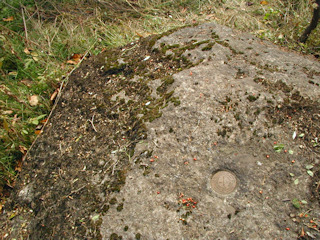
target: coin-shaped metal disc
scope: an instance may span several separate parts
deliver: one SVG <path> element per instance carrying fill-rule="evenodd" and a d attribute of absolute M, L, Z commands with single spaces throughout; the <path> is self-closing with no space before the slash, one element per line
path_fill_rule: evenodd
<path fill-rule="evenodd" d="M 229 194 L 233 192 L 236 188 L 237 184 L 237 180 L 236 176 L 232 173 L 228 171 L 222 170 L 223 171 L 218 171 L 218 172 L 214 174 L 211 180 L 211 186 L 214 191 L 219 194 Z"/>

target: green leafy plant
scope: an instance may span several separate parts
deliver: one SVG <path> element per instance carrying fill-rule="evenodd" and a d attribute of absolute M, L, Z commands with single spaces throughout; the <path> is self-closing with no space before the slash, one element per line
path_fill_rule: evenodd
<path fill-rule="evenodd" d="M 313 171 L 310 169 L 313 169 L 314 166 L 312 164 L 308 164 L 307 166 L 306 164 L 306 169 L 309 176 L 313 177 L 314 175 Z"/>
<path fill-rule="evenodd" d="M 296 198 L 295 197 L 292 201 L 293 206 L 297 209 L 300 209 L 303 203 L 305 206 L 307 203 L 308 202 L 304 200 L 300 200 Z"/>
<path fill-rule="evenodd" d="M 273 147 L 275 151 L 275 152 L 280 153 L 284 148 L 284 144 L 275 144 L 277 145 L 273 145 L 275 146 Z"/>
<path fill-rule="evenodd" d="M 319 146 L 319 142 L 317 137 L 312 140 L 311 141 L 313 145 L 313 147 L 315 147 Z"/>

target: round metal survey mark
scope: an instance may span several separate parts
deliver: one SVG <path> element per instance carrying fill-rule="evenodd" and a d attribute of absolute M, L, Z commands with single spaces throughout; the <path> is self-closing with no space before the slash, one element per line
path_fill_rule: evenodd
<path fill-rule="evenodd" d="M 237 184 L 237 180 L 236 175 L 228 171 L 223 170 L 216 172 L 213 176 L 211 180 L 211 186 L 214 191 L 219 194 L 229 194 L 233 192 L 236 188 Z"/>

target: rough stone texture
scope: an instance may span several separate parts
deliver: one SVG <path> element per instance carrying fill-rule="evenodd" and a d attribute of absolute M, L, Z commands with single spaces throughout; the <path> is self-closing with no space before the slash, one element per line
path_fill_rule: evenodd
<path fill-rule="evenodd" d="M 320 132 L 315 123 L 319 120 L 319 104 L 320 64 L 314 60 L 280 48 L 270 43 L 213 23 L 199 26 L 183 28 L 162 37 L 140 58 L 141 62 L 155 61 L 160 70 L 167 60 L 156 61 L 155 54 L 172 59 L 178 57 L 193 64 L 182 67 L 169 67 L 174 81 L 167 85 L 166 92 L 174 91 L 172 98 L 168 98 L 161 110 L 162 115 L 151 122 L 143 118 L 143 113 L 138 114 L 144 125 L 145 136 L 136 140 L 132 137 L 134 154 L 128 154 L 126 164 L 119 163 L 124 155 L 117 155 L 126 145 L 121 145 L 116 149 L 108 146 L 112 141 L 99 141 L 99 137 L 92 139 L 94 134 L 113 131 L 113 124 L 96 122 L 97 133 L 93 131 L 83 137 L 81 144 L 88 144 L 92 150 L 86 157 L 98 168 L 74 164 L 82 158 L 74 149 L 65 147 L 70 168 L 76 168 L 82 175 L 72 175 L 74 185 L 61 188 L 70 201 L 75 201 L 71 195 L 82 191 L 86 186 L 75 186 L 78 178 L 84 176 L 84 183 L 89 183 L 99 202 L 110 204 L 102 211 L 104 205 L 86 206 L 84 198 L 73 205 L 67 201 L 61 209 L 66 212 L 65 218 L 59 218 L 62 224 L 71 215 L 76 219 L 87 213 L 89 221 L 98 223 L 93 227 L 84 219 L 86 230 L 80 233 L 71 228 L 57 227 L 79 239 L 86 237 L 108 239 L 298 239 L 302 227 L 313 237 L 320 238 L 318 232 L 306 227 L 310 218 L 298 218 L 299 212 L 306 212 L 315 219 L 320 219 L 319 201 L 312 197 L 312 180 L 306 171 L 305 164 L 319 164 L 319 154 L 307 144 Z M 28 202 L 24 209 L 35 209 L 38 203 L 31 205 L 35 198 L 45 198 L 46 190 L 41 188 L 41 182 L 20 183 L 17 190 L 18 195 L 11 203 L 11 207 Z M 210 183 L 212 175 L 219 170 L 228 170 L 236 175 L 238 182 L 236 190 L 228 195 L 219 195 L 212 190 Z M 148 81 L 150 102 L 120 89 L 110 96 L 111 101 L 141 101 L 145 107 L 160 98 L 159 87 L 163 82 L 159 76 Z M 64 101 L 85 91 L 86 85 L 95 80 L 88 63 L 82 72 L 90 71 L 89 77 L 71 81 L 62 100 L 63 104 L 72 104 Z M 45 208 L 37 207 L 41 210 L 32 217 L 22 212 L 20 220 L 13 219 L 8 225 L 16 229 L 22 221 L 30 220 L 29 227 L 23 227 L 31 239 L 36 239 L 35 226 L 41 223 L 37 218 L 46 219 Z M 112 178 L 118 167 L 124 168 L 125 179 L 117 192 L 101 186 Z M 77 111 L 93 113 L 92 106 L 77 106 L 75 112 L 70 114 L 72 125 L 79 126 L 93 115 L 83 115 L 83 120 L 75 118 Z M 60 159 L 59 141 L 50 143 L 55 150 L 43 152 L 43 157 Z M 51 229 L 42 232 L 43 236 L 69 239 L 66 234 L 55 235 L 54 224 L 50 223 Z M 284 150 L 293 150 L 292 154 L 274 151 L 274 141 L 284 144 Z M 308 202 L 299 209 L 295 209 L 291 201 L 296 198 Z M 43 171 L 54 172 L 63 176 L 63 171 L 53 170 L 44 164 L 36 166 Z M 136 84 L 141 76 L 138 72 L 125 76 L 132 82 Z M 86 91 L 99 98 L 104 98 L 95 87 Z M 304 138 L 292 138 L 293 132 L 306 134 Z M 67 133 L 75 140 L 79 137 L 75 131 Z M 106 170 L 107 158 L 114 164 Z M 28 162 L 37 160 L 35 152 Z M 59 128 L 53 120 L 51 129 Z M 59 106 L 53 119 L 62 111 Z M 101 68 L 100 76 L 109 70 Z M 129 61 L 120 57 L 120 63 Z M 299 179 L 299 184 L 294 184 L 294 179 Z M 82 213 L 81 208 L 91 209 Z M 73 212 L 78 210 L 79 217 Z M 18 230 L 12 230 L 13 236 Z"/>
<path fill-rule="evenodd" d="M 281 90 L 268 91 L 262 84 L 254 82 L 255 78 L 267 79 L 271 84 L 280 81 L 293 88 L 292 93 L 297 89 L 304 98 L 319 99 L 319 87 L 309 84 L 306 70 L 320 72 L 319 63 L 307 59 L 290 52 L 286 52 L 267 42 L 261 42 L 250 35 L 236 33 L 230 29 L 212 24 L 208 24 L 193 28 L 184 28 L 158 41 L 154 48 L 160 48 L 161 42 L 167 45 L 182 44 L 194 39 L 198 42 L 210 39 L 214 32 L 224 44 L 215 44 L 210 51 L 201 51 L 207 44 L 185 51 L 184 55 L 193 62 L 204 61 L 196 67 L 174 74 L 175 81 L 172 87 L 182 103 L 177 107 L 171 105 L 164 109 L 162 117 L 148 124 L 148 139 L 142 143 L 140 149 L 152 151 L 159 158 L 150 164 L 148 157 L 141 160 L 153 170 L 146 178 L 137 165 L 128 174 L 129 179 L 116 198 L 125 199 L 123 210 L 119 213 L 113 208 L 103 217 L 102 232 L 105 240 L 114 232 L 126 239 L 134 239 L 135 233 L 140 233 L 144 239 L 270 239 L 292 239 L 298 237 L 294 231 L 286 231 L 287 227 L 295 229 L 295 224 L 290 221 L 291 203 L 282 201 L 299 197 L 307 200 L 308 178 L 304 177 L 299 185 L 295 186 L 288 175 L 288 168 L 297 170 L 301 175 L 305 175 L 303 166 L 291 166 L 285 156 L 273 155 L 269 160 L 265 156 L 271 152 L 270 141 L 262 138 L 269 135 L 274 139 L 295 146 L 290 138 L 293 132 L 270 124 L 264 113 L 270 106 L 268 100 L 282 105 L 286 96 Z M 228 196 L 220 196 L 214 193 L 210 187 L 210 179 L 214 171 L 220 169 L 228 169 L 236 174 L 240 183 L 236 192 Z M 179 193 L 197 200 L 198 204 L 187 219 L 187 225 L 183 225 L 179 220 L 187 212 L 177 205 Z M 309 156 L 299 156 L 299 164 L 304 163 Z M 249 94 L 258 98 L 254 101 L 248 101 Z M 314 77 L 313 81 L 320 84 L 320 77 Z M 234 117 L 235 113 L 239 113 L 239 121 Z M 129 230 L 125 232 L 123 226 L 128 226 Z M 255 114 L 258 109 L 262 112 Z"/>

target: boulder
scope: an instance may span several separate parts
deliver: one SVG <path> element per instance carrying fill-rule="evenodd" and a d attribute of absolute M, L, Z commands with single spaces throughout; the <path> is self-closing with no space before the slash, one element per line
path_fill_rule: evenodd
<path fill-rule="evenodd" d="M 6 230 L 11 237 L 20 237 L 32 239 L 296 239 L 302 234 L 320 239 L 318 228 L 309 223 L 311 219 L 320 219 L 319 201 L 315 184 L 320 174 L 314 170 L 320 159 L 317 144 L 319 133 L 320 64 L 316 59 L 293 52 L 247 34 L 213 23 L 186 27 L 155 36 L 151 36 L 117 49 L 108 50 L 83 62 L 79 68 L 72 74 L 48 123 L 25 161 L 14 192 L 5 209 L 4 215 L 11 216 L 6 222 Z"/>

